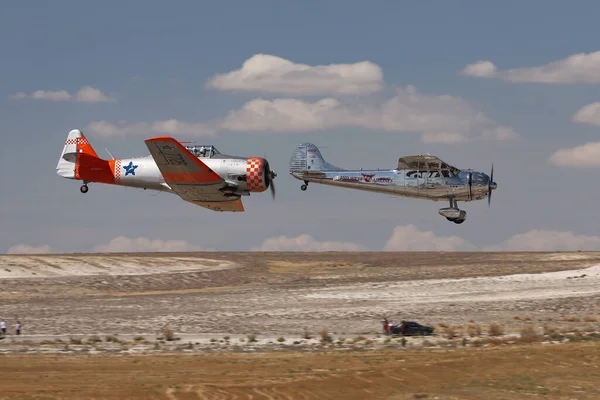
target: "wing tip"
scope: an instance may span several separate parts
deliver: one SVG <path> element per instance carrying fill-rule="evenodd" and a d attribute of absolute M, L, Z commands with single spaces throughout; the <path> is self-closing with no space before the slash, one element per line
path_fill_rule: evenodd
<path fill-rule="evenodd" d="M 177 140 L 172 137 L 168 136 L 157 136 L 151 138 L 145 139 L 145 142 L 164 141 L 172 141 L 177 142 Z"/>

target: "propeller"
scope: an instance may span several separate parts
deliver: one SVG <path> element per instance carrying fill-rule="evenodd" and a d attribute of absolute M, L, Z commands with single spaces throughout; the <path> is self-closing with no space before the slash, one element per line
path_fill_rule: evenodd
<path fill-rule="evenodd" d="M 472 201 L 472 172 L 473 171 L 469 170 L 468 175 L 469 194 L 470 201 L 471 199 Z"/>
<path fill-rule="evenodd" d="M 275 199 L 275 188 L 274 179 L 277 175 L 278 174 L 274 171 L 270 170 L 269 164 L 267 160 L 265 163 L 265 182 L 268 188 L 269 186 L 272 196 L 272 198 Z"/>
<path fill-rule="evenodd" d="M 492 162 L 491 172 L 489 181 L 488 186 L 488 206 L 490 206 L 491 202 L 491 200 L 492 190 L 496 189 L 497 185 L 496 184 L 493 180 L 493 175 L 494 171 L 493 164 Z"/>

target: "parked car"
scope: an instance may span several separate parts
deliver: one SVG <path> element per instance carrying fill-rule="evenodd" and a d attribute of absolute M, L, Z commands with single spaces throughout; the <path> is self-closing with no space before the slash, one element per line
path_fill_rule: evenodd
<path fill-rule="evenodd" d="M 422 325 L 416 322 L 410 321 L 403 321 L 399 324 L 395 325 L 391 328 L 391 333 L 400 335 L 405 336 L 428 336 L 433 335 L 434 328 L 428 326 Z"/>

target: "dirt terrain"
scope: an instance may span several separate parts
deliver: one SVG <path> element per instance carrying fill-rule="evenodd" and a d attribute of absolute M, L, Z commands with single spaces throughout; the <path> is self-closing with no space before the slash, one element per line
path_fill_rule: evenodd
<path fill-rule="evenodd" d="M 591 342 L 548 346 L 543 345 L 470 349 L 451 349 L 427 351 L 401 350 L 350 352 L 240 354 L 236 353 L 180 355 L 169 354 L 154 356 L 4 356 L 7 367 L 0 376 L 0 398 L 39 399 L 131 399 L 135 398 L 176 400 L 241 399 L 269 400 L 276 399 L 394 399 L 468 399 L 472 400 L 527 399 L 531 398 L 592 400 L 600 398 L 600 351 Z"/>
<path fill-rule="evenodd" d="M 9 322 L 9 336 L 0 341 L 0 356 L 9 369 L 0 378 L 0 398 L 87 398 L 262 399 L 353 398 L 519 399 L 535 395 L 559 399 L 591 399 L 600 396 L 592 384 L 600 379 L 600 253 L 257 253 L 198 253 L 19 255 L 0 255 L 0 318 Z M 434 337 L 391 338 L 381 334 L 381 318 L 385 314 L 394 322 L 413 320 L 436 328 Z M 17 319 L 23 323 L 23 335 L 15 338 L 13 326 Z"/>
<path fill-rule="evenodd" d="M 180 254 L 0 256 L 0 299 L 2 306 L 0 318 L 21 319 L 26 334 L 155 334 L 165 325 L 179 333 L 187 333 L 300 335 L 305 327 L 314 332 L 323 329 L 344 334 L 380 332 L 380 318 L 386 313 L 394 322 L 403 319 L 434 325 L 441 323 L 464 326 L 472 321 L 481 325 L 496 322 L 511 328 L 521 318 L 562 320 L 598 316 L 600 311 L 600 253 L 194 253 Z"/>

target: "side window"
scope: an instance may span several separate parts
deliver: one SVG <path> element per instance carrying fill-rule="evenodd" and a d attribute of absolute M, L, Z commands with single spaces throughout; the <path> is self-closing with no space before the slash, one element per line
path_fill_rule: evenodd
<path fill-rule="evenodd" d="M 448 170 L 442 170 L 442 173 L 443 177 L 450 177 L 450 174 Z"/>

